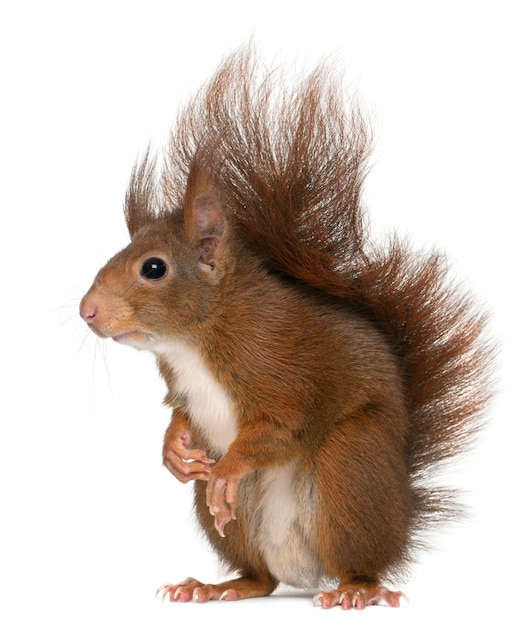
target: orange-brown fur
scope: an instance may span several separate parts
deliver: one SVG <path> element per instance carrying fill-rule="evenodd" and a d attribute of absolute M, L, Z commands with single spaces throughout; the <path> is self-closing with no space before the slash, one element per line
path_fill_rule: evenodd
<path fill-rule="evenodd" d="M 405 572 L 418 532 L 431 521 L 452 511 L 448 492 L 428 488 L 424 481 L 437 464 L 461 450 L 480 424 L 479 418 L 489 394 L 486 373 L 491 352 L 483 337 L 485 322 L 466 295 L 448 283 L 444 259 L 435 254 L 417 255 L 395 238 L 386 246 L 374 246 L 367 236 L 360 199 L 371 135 L 357 108 L 348 112 L 324 65 L 288 90 L 273 71 L 260 76 L 251 51 L 235 53 L 180 115 L 160 171 L 149 154 L 134 170 L 124 208 L 132 243 L 103 268 L 81 305 L 81 313 L 97 334 L 154 351 L 169 389 L 166 402 L 174 411 L 164 442 L 163 461 L 181 482 L 195 480 L 197 517 L 219 555 L 241 578 L 219 585 L 203 585 L 193 579 L 165 590 L 173 600 L 235 599 L 271 593 L 281 579 L 302 586 L 305 567 L 308 585 L 332 578 L 340 581 L 335 591 L 316 596 L 323 606 L 361 607 L 381 599 L 397 606 L 399 595 L 380 586 L 382 580 Z M 191 406 L 195 371 L 223 408 L 219 418 L 236 421 L 236 436 L 226 443 L 217 441 Z M 282 528 L 283 544 L 274 546 L 267 507 L 280 500 L 282 487 L 295 493 L 295 504 Z M 140 275 L 142 263 L 151 256 L 167 260 L 168 274 L 160 281 L 149 281 Z M 187 355 L 195 369 L 180 368 L 176 355 Z"/>

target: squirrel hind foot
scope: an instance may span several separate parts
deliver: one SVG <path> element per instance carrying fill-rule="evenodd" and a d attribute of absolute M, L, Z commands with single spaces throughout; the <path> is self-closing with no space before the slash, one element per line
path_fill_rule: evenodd
<path fill-rule="evenodd" d="M 400 599 L 408 601 L 406 595 L 399 591 L 392 591 L 383 586 L 377 584 L 367 583 L 363 584 L 362 583 L 342 585 L 337 589 L 326 592 L 320 592 L 313 597 L 314 606 L 320 605 L 324 609 L 328 609 L 339 605 L 344 610 L 348 610 L 352 609 L 361 610 L 369 606 L 376 605 L 383 603 L 390 607 L 396 608 L 400 607 Z"/>
<path fill-rule="evenodd" d="M 266 596 L 272 593 L 276 587 L 276 582 L 272 580 L 261 580 L 244 577 L 221 583 L 222 584 L 204 584 L 193 578 L 189 578 L 178 584 L 166 584 L 159 587 L 156 593 L 156 597 L 161 594 L 162 602 L 166 597 L 172 602 L 187 602 L 194 601 L 200 603 L 216 600 L 231 601 Z"/>

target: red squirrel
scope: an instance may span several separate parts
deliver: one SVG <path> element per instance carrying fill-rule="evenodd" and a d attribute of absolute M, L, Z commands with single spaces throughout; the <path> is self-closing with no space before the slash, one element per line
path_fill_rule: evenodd
<path fill-rule="evenodd" d="M 395 235 L 387 245 L 372 243 L 360 196 L 372 145 L 370 128 L 357 105 L 349 106 L 341 88 L 324 63 L 297 81 L 286 82 L 277 71 L 262 72 L 253 50 L 244 48 L 225 59 L 213 77 L 180 113 L 163 157 L 155 158 L 150 150 L 135 166 L 125 200 L 125 217 L 132 242 L 101 269 L 80 305 L 80 315 L 97 336 L 154 353 L 168 389 L 165 402 L 173 411 L 163 444 L 163 464 L 182 484 L 194 480 L 196 516 L 221 561 L 238 574 L 222 584 L 204 584 L 192 578 L 159 589 L 172 601 L 237 600 L 271 594 L 280 583 L 317 591 L 313 601 L 323 607 L 361 608 L 381 602 L 398 607 L 402 593 L 385 587 L 401 579 L 412 560 L 422 532 L 432 523 L 450 517 L 458 507 L 449 490 L 429 486 L 428 479 L 442 462 L 465 449 L 479 428 L 489 395 L 491 349 L 486 338 L 486 319 L 467 294 L 451 283 L 442 254 L 416 253 Z"/>

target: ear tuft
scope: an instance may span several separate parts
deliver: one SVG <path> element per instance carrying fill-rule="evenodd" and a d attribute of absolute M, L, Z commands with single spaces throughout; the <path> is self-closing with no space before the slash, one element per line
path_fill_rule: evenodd
<path fill-rule="evenodd" d="M 157 207 L 156 186 L 156 162 L 149 149 L 141 160 L 137 162 L 132 172 L 129 186 L 126 193 L 124 210 L 127 227 L 131 238 L 133 238 L 137 231 L 144 226 L 154 222 L 159 218 L 160 212 Z"/>

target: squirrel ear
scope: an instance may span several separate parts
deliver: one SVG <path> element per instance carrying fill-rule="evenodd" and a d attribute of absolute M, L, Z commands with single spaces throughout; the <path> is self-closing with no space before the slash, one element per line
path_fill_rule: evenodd
<path fill-rule="evenodd" d="M 214 278 L 218 277 L 219 265 L 225 250 L 225 243 L 227 232 L 227 226 L 222 207 L 217 198 L 212 193 L 203 193 L 195 197 L 185 216 L 185 230 L 189 238 L 197 247 L 199 254 L 198 264 L 201 270 Z"/>

